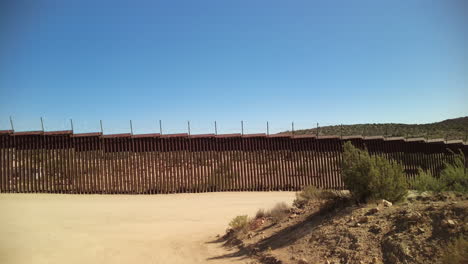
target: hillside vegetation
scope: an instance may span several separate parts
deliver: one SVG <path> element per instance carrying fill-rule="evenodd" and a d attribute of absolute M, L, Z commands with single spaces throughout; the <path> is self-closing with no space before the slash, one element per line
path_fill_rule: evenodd
<path fill-rule="evenodd" d="M 288 263 L 297 264 L 326 263 L 331 264 L 343 263 L 354 264 L 425 264 L 430 263 L 453 264 L 468 264 L 468 175 L 462 153 L 453 162 L 446 163 L 440 177 L 435 178 L 421 170 L 422 176 L 416 180 L 419 191 L 407 190 L 408 184 L 401 165 L 391 160 L 370 155 L 367 151 L 356 148 L 349 141 L 344 146 L 342 174 L 346 191 L 318 189 L 314 186 L 307 186 L 297 194 L 292 207 L 279 204 L 270 210 L 260 209 L 253 219 L 246 215 L 235 217 L 222 240 L 227 247 L 237 246 L 238 251 L 231 256 L 247 255 L 254 260 L 249 263 L 278 264 Z"/>
<path fill-rule="evenodd" d="M 319 127 L 319 135 L 341 135 L 346 136 L 353 135 L 376 136 L 412 137 L 423 137 L 429 139 L 442 138 L 449 140 L 460 139 L 466 141 L 468 129 L 468 116 L 453 119 L 449 119 L 439 122 L 424 124 L 403 124 L 393 123 L 371 124 L 363 124 L 341 125 Z M 317 134 L 317 128 L 310 128 L 312 129 L 297 130 L 293 133 L 300 135 L 305 134 Z"/>

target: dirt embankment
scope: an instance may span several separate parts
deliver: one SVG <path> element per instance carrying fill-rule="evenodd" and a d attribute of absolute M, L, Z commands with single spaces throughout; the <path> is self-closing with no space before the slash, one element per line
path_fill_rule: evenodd
<path fill-rule="evenodd" d="M 463 234 L 468 236 L 468 197 L 464 195 L 445 194 L 435 195 L 418 195 L 412 194 L 405 203 L 394 205 L 385 205 L 382 201 L 365 205 L 334 203 L 327 201 L 312 201 L 304 209 L 292 208 L 287 219 L 275 225 L 267 218 L 256 220 L 262 224 L 256 229 L 245 234 L 231 235 L 225 236 L 225 246 L 234 245 L 238 248 L 237 255 L 248 255 L 255 259 L 255 263 L 296 263 L 300 264 L 315 263 L 371 263 L 375 264 L 382 263 L 388 264 L 407 263 L 440 263 L 442 255 L 442 249 L 453 239 Z"/>

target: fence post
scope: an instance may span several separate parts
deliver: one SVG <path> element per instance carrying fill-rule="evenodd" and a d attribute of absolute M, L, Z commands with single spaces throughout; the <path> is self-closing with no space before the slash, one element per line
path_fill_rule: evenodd
<path fill-rule="evenodd" d="M 44 124 L 43 119 L 44 118 L 40 117 L 41 123 L 42 132 L 44 132 Z"/>
<path fill-rule="evenodd" d="M 292 133 L 294 136 L 294 122 L 291 123 L 292 129 Z"/>
<path fill-rule="evenodd" d="M 267 135 L 269 135 L 269 122 L 267 120 Z"/>
<path fill-rule="evenodd" d="M 131 135 L 133 135 L 133 131 L 132 120 L 130 120 L 130 129 Z"/>
<path fill-rule="evenodd" d="M 188 129 L 188 135 L 190 136 L 191 135 L 190 126 L 190 121 L 187 121 Z"/>
<path fill-rule="evenodd" d="M 160 120 L 159 120 L 160 134 L 161 135 L 163 135 L 162 125 L 162 121 Z"/>
<path fill-rule="evenodd" d="M 316 135 L 317 138 L 319 135 L 319 124 L 317 121 Z"/>
<path fill-rule="evenodd" d="M 14 132 L 14 128 L 13 121 L 12 117 L 10 115 L 10 123 L 12 132 Z"/>
<path fill-rule="evenodd" d="M 74 131 L 73 122 L 71 118 L 70 120 L 71 130 L 73 134 Z"/>
<path fill-rule="evenodd" d="M 244 135 L 244 129 L 243 120 L 241 120 L 241 135 Z"/>
<path fill-rule="evenodd" d="M 103 123 L 101 119 L 100 122 L 101 134 L 103 134 Z"/>
<path fill-rule="evenodd" d="M 214 121 L 215 135 L 217 135 L 217 123 L 218 122 Z"/>

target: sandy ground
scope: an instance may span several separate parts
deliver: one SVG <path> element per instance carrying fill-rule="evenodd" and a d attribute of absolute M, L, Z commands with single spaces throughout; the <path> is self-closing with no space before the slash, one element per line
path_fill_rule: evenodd
<path fill-rule="evenodd" d="M 229 221 L 235 216 L 241 214 L 254 215 L 258 208 L 271 208 L 275 203 L 283 201 L 291 203 L 294 198 L 294 192 L 266 192 L 256 193 L 242 192 L 240 193 L 215 193 L 138 196 L 67 195 L 47 194 L 0 194 L 0 264 L 16 263 L 137 263 L 247 263 L 248 259 L 230 258 L 216 258 L 229 253 L 217 243 L 211 243 L 217 234 L 223 234 Z"/>

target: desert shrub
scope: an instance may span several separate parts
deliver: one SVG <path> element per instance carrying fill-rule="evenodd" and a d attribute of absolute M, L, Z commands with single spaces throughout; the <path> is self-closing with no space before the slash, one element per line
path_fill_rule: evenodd
<path fill-rule="evenodd" d="M 468 241 L 465 237 L 461 236 L 460 237 L 451 242 L 447 245 L 443 251 L 442 263 L 447 264 L 463 264 L 468 263 Z"/>
<path fill-rule="evenodd" d="M 231 221 L 229 224 L 230 228 L 236 232 L 241 232 L 245 233 L 248 231 L 249 227 L 249 219 L 247 215 L 239 215 L 241 216 L 237 216 L 233 219 Z"/>
<path fill-rule="evenodd" d="M 440 177 L 440 181 L 443 185 L 443 191 L 450 191 L 461 192 L 465 193 L 468 192 L 468 170 L 465 166 L 465 158 L 462 152 L 454 156 L 454 160 L 450 163 L 446 162 L 444 168 L 441 172 Z"/>
<path fill-rule="evenodd" d="M 296 199 L 309 200 L 311 200 L 316 199 L 320 197 L 320 189 L 312 185 L 308 186 L 307 186 L 300 192 L 296 193 Z"/>
<path fill-rule="evenodd" d="M 301 208 L 310 201 L 313 200 L 333 199 L 338 197 L 341 196 L 340 192 L 335 190 L 326 190 L 320 189 L 312 185 L 308 186 L 307 186 L 301 191 L 296 193 L 296 198 L 293 203 L 293 205 L 299 208 Z"/>
<path fill-rule="evenodd" d="M 268 213 L 274 223 L 276 223 L 280 222 L 289 216 L 290 208 L 286 203 L 282 202 L 281 203 L 277 203 Z"/>
<path fill-rule="evenodd" d="M 443 187 L 443 185 L 441 181 L 435 177 L 429 172 L 423 171 L 425 170 L 420 169 L 418 175 L 412 182 L 412 188 L 420 192 L 427 191 L 438 192 L 442 191 Z"/>
<path fill-rule="evenodd" d="M 266 209 L 259 209 L 256 214 L 255 218 L 257 219 L 266 217 L 268 216 L 266 211 L 264 210 Z"/>
<path fill-rule="evenodd" d="M 394 202 L 400 201 L 407 195 L 407 185 L 406 178 L 402 166 L 394 161 L 390 161 L 380 156 L 371 156 L 367 151 L 361 150 L 353 146 L 350 141 L 344 144 L 343 163 L 343 180 L 347 188 L 356 200 L 361 202 L 376 199 L 385 199 Z"/>
<path fill-rule="evenodd" d="M 412 186 L 415 190 L 422 191 L 434 191 L 432 192 L 451 191 L 464 193 L 468 193 L 468 171 L 465 167 L 464 162 L 465 158 L 462 152 L 454 156 L 453 162 L 447 162 L 444 164 L 444 168 L 441 172 L 439 178 L 434 177 L 430 172 L 427 172 L 420 169 L 417 178 L 412 182 Z"/>
<path fill-rule="evenodd" d="M 318 196 L 319 189 L 314 186 L 310 185 L 311 186 L 307 186 L 301 191 L 296 193 L 296 198 L 293 202 L 293 205 L 298 208 L 302 208 L 308 201 L 316 199 Z"/>

